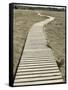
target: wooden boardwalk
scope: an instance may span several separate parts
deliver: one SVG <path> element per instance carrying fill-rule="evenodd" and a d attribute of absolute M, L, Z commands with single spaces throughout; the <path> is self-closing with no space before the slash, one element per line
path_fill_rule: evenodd
<path fill-rule="evenodd" d="M 53 20 L 55 19 L 53 17 L 49 17 L 49 18 L 45 20 L 35 24 L 32 26 L 28 35 L 25 46 L 23 54 L 21 58 L 21 59 L 16 75 L 14 82 L 14 86 L 18 86 L 29 85 L 44 84 L 59 83 L 63 82 L 63 80 L 60 72 L 58 67 L 54 56 L 53 57 L 53 53 L 51 49 L 47 47 L 47 36 L 45 37 L 43 32 L 43 28 L 44 24 L 47 24 Z"/>

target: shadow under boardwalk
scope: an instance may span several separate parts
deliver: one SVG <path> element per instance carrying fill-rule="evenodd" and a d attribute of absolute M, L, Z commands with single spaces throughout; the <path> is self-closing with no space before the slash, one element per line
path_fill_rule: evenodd
<path fill-rule="evenodd" d="M 55 58 L 53 55 L 53 53 L 51 49 L 47 47 L 47 37 L 44 37 L 43 29 L 43 25 L 45 25 L 41 23 L 45 23 L 46 25 L 45 21 L 42 22 L 34 24 L 30 30 L 30 31 L 27 38 L 23 54 L 21 58 L 20 63 L 18 67 L 18 68 L 14 82 L 14 86 L 20 86 L 29 85 L 44 84 L 59 83 L 63 82 L 62 76 L 57 65 Z"/>

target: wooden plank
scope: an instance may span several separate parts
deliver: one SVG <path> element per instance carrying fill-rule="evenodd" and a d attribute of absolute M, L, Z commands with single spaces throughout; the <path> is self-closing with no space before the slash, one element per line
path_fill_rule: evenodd
<path fill-rule="evenodd" d="M 41 65 L 43 66 L 39 65 L 34 65 L 30 66 L 31 65 L 27 66 L 21 66 L 23 67 L 19 66 L 18 69 L 23 69 L 23 68 L 27 69 L 32 68 L 37 68 L 42 67 L 40 68 L 46 67 L 44 68 L 49 67 L 56 67 L 58 65 Z"/>
<path fill-rule="evenodd" d="M 49 73 L 54 73 L 58 72 L 59 74 L 59 70 L 57 69 L 58 70 L 53 69 L 53 70 L 46 71 L 44 70 L 39 71 L 41 70 L 37 71 L 33 71 L 33 72 L 28 71 L 30 72 L 24 72 L 24 73 L 20 71 L 19 73 L 18 71 L 16 75 L 30 75 L 39 74 L 43 73 L 41 74 L 46 73 L 47 75 L 47 73 L 51 74 Z"/>
<path fill-rule="evenodd" d="M 21 82 L 25 82 L 36 81 L 43 81 L 46 80 L 44 81 L 49 80 L 56 79 L 54 80 L 58 79 L 62 79 L 61 76 L 55 76 L 51 77 L 53 76 L 49 77 L 44 77 L 46 76 L 42 77 L 41 76 L 39 77 L 35 78 L 37 77 L 33 78 L 27 78 L 15 79 L 15 82 L 19 82 L 17 83 Z"/>
<path fill-rule="evenodd" d="M 23 67 L 27 66 L 25 67 L 30 66 L 45 66 L 43 65 L 47 66 L 50 65 L 54 65 L 54 63 L 34 63 L 36 64 L 32 63 L 34 64 L 30 63 L 32 64 L 19 64 L 19 67 L 21 67 L 25 66 Z M 57 65 L 56 63 L 55 65 Z"/>
<path fill-rule="evenodd" d="M 29 82 L 23 83 L 25 82 L 18 83 L 14 83 L 14 86 L 18 86 L 31 85 L 37 85 L 44 84 L 48 84 L 55 83 L 53 84 L 58 83 L 62 83 L 64 81 L 61 79 L 56 79 L 58 80 L 54 80 L 44 81 L 39 81 L 33 82 L 35 81 L 31 82 Z"/>
<path fill-rule="evenodd" d="M 23 78 L 35 77 L 46 76 L 44 77 L 51 76 L 55 76 L 60 75 L 62 74 L 56 72 L 54 73 L 45 73 L 41 74 L 43 73 L 37 74 L 30 75 L 32 74 L 28 75 L 18 75 L 17 74 L 16 79 Z"/>

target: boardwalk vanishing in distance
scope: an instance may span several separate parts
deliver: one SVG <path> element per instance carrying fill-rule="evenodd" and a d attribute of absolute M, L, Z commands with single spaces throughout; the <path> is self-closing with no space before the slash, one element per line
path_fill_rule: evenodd
<path fill-rule="evenodd" d="M 53 54 L 53 52 L 51 48 L 47 47 L 47 36 L 44 36 L 43 30 L 43 26 L 46 25 L 55 19 L 54 17 L 48 16 L 48 19 L 45 20 L 34 24 L 31 28 L 28 34 L 28 35 L 24 49 L 23 54 L 20 61 L 16 75 L 14 82 L 14 86 L 20 86 L 29 85 L 44 84 L 59 83 L 63 82 L 62 76 L 57 65 L 55 58 Z M 39 14 L 37 15 L 44 16 L 40 14 Z"/>

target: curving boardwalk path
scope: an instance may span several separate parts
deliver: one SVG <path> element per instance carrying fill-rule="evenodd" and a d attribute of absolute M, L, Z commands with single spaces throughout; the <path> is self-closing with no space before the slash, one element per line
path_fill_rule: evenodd
<path fill-rule="evenodd" d="M 48 16 L 48 19 L 45 20 L 37 23 L 32 26 L 28 35 L 25 46 L 23 54 L 21 58 L 21 59 L 16 75 L 14 82 L 14 86 L 18 86 L 29 85 L 44 84 L 59 83 L 63 82 L 63 80 L 60 72 L 56 63 L 55 56 L 54 58 L 53 53 L 51 49 L 47 47 L 47 35 L 45 38 L 43 31 L 43 26 L 48 24 L 49 23 L 54 20 L 54 17 Z M 41 16 L 44 16 L 42 15 L 38 14 Z"/>

